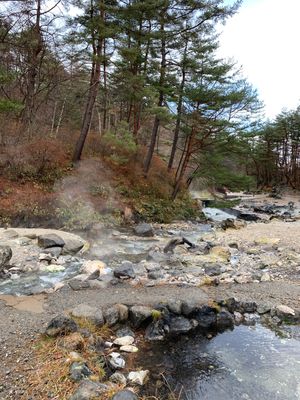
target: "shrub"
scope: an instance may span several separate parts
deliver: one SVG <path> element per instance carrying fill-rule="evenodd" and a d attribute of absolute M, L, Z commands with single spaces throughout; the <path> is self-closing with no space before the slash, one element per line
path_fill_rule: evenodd
<path fill-rule="evenodd" d="M 68 164 L 68 156 L 61 143 L 57 141 L 51 140 L 39 139 L 26 144 L 24 144 L 12 147 L 6 147 L 1 157 L 3 170 L 12 180 L 35 181 L 46 183 L 52 183 L 57 179 L 61 177 Z"/>

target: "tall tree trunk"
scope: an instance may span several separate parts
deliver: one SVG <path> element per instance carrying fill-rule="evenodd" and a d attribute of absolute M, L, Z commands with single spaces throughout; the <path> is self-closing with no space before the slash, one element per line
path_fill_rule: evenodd
<path fill-rule="evenodd" d="M 162 107 L 164 103 L 164 92 L 163 88 L 165 84 L 166 66 L 166 41 L 165 36 L 164 17 L 165 9 L 162 14 L 161 20 L 162 20 L 160 28 L 161 38 L 161 66 L 160 64 L 159 94 L 158 107 Z M 155 149 L 155 145 L 157 137 L 160 124 L 160 118 L 156 115 L 154 122 L 151 137 L 150 143 L 146 157 L 144 165 L 144 172 L 146 177 L 148 173 L 150 168 L 153 155 Z"/>
<path fill-rule="evenodd" d="M 91 74 L 90 84 L 86 106 L 80 135 L 75 148 L 73 155 L 72 161 L 74 163 L 80 160 L 85 142 L 86 138 L 88 134 L 92 118 L 93 112 L 94 107 L 97 95 L 100 82 L 101 72 L 101 60 L 103 49 L 103 37 L 101 36 L 101 32 L 98 32 L 98 38 L 93 40 L 97 40 L 97 45 L 94 41 L 93 46 L 94 62 Z M 104 11 L 102 7 L 100 14 L 102 21 L 104 21 Z"/>
<path fill-rule="evenodd" d="M 174 201 L 178 193 L 183 182 L 184 177 L 189 163 L 192 152 L 192 144 L 194 137 L 194 128 L 192 128 L 192 131 L 188 139 L 185 155 L 182 164 L 180 171 L 177 178 L 175 182 L 174 189 L 171 198 Z"/>
<path fill-rule="evenodd" d="M 24 129 L 24 125 L 29 133 L 32 124 L 35 108 L 35 102 L 37 81 L 38 71 L 40 64 L 40 56 L 43 49 L 43 41 L 41 29 L 41 0 L 36 0 L 36 17 L 34 26 L 32 30 L 32 35 L 30 43 L 28 44 L 29 48 L 29 52 L 28 57 L 29 67 L 27 75 L 27 85 L 24 108 L 22 112 L 22 129 Z"/>
<path fill-rule="evenodd" d="M 168 170 L 169 172 L 172 168 L 177 148 L 177 145 L 179 137 L 181 121 L 182 116 L 183 94 L 186 78 L 186 68 L 185 64 L 187 49 L 187 41 L 184 50 L 183 60 L 182 71 L 182 77 L 180 86 L 179 99 L 178 97 L 177 111 L 176 124 L 175 126 L 174 135 L 170 157 L 168 165 Z"/>

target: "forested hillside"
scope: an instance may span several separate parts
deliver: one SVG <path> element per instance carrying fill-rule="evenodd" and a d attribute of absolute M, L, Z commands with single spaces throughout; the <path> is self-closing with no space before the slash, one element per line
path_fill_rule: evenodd
<path fill-rule="evenodd" d="M 298 147 L 299 110 L 282 113 L 274 122 L 263 122 L 263 108 L 254 89 L 243 77 L 239 66 L 218 56 L 218 35 L 224 23 L 238 10 L 238 2 L 230 6 L 222 0 L 200 1 L 149 0 L 59 1 L 26 0 L 21 2 L 5 2 L 0 9 L 0 144 L 0 206 L 2 217 L 14 201 L 14 213 L 27 209 L 38 216 L 50 204 L 57 206 L 57 192 L 64 192 L 58 182 L 73 174 L 73 184 L 80 186 L 87 176 L 94 178 L 86 189 L 90 201 L 101 210 L 132 207 L 140 218 L 162 220 L 166 219 L 159 209 L 166 209 L 169 216 L 182 218 L 193 215 L 193 205 L 185 192 L 193 181 L 197 187 L 225 186 L 232 189 L 248 189 L 267 187 L 281 183 L 299 188 Z M 90 159 L 98 162 L 97 167 L 91 162 L 83 175 L 76 172 L 82 163 Z"/>

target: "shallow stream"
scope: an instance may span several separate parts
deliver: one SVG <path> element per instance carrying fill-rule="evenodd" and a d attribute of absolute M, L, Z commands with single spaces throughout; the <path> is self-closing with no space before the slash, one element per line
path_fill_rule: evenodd
<path fill-rule="evenodd" d="M 152 343 L 147 349 L 147 358 L 144 352 L 140 360 L 143 369 L 148 368 L 159 379 L 163 375 L 170 388 L 180 395 L 180 400 L 300 400 L 300 327 L 287 328 L 293 338 L 282 338 L 272 331 L 259 324 L 253 327 L 245 326 L 240 326 L 231 331 L 220 334 L 209 340 L 201 335 L 191 336 L 183 336 L 175 342 L 161 343 Z M 160 398 L 159 391 L 155 392 L 155 382 L 151 382 L 150 386 L 153 393 Z"/>

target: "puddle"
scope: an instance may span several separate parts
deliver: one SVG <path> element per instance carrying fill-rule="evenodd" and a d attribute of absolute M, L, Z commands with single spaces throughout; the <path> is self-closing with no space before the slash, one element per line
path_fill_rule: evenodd
<path fill-rule="evenodd" d="M 240 326 L 231 331 L 220 334 L 210 340 L 200 336 L 182 337 L 175 342 L 148 344 L 147 357 L 142 354 L 139 365 L 150 370 L 158 380 L 159 372 L 163 374 L 170 386 L 177 394 L 181 393 L 181 400 L 296 400 L 300 399 L 300 341 L 294 338 L 287 339 L 281 338 L 272 331 L 260 325 L 254 327 Z M 159 398 L 167 398 L 167 393 L 163 394 L 156 391 L 152 388 L 151 395 L 157 394 Z M 156 382 L 151 382 L 150 386 L 155 386 Z M 299 335 L 300 328 L 296 328 Z"/>

